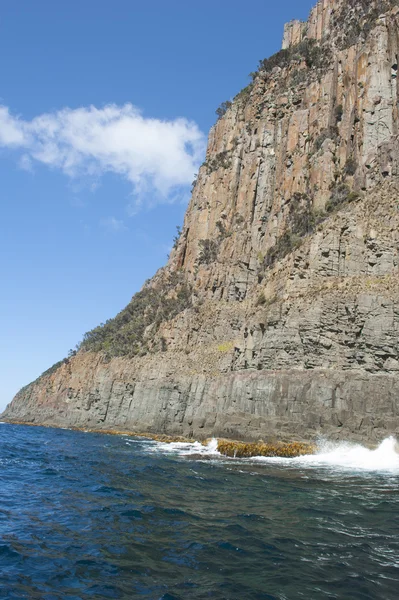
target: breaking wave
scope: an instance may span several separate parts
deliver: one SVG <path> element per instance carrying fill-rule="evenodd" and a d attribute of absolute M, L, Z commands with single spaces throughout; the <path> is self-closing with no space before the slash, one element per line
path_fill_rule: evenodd
<path fill-rule="evenodd" d="M 190 443 L 178 442 L 171 443 L 155 442 L 149 442 L 148 445 L 147 450 L 151 452 L 160 452 L 168 454 L 172 454 L 182 456 L 193 456 L 204 457 L 221 456 L 217 449 L 218 443 L 217 439 L 212 439 L 206 446 L 199 442 Z M 132 442 L 137 440 L 128 440 Z"/>
<path fill-rule="evenodd" d="M 217 449 L 217 440 L 213 439 L 205 446 L 199 442 L 191 443 L 172 443 L 152 442 L 148 443 L 147 451 L 158 452 L 185 457 L 212 458 L 222 458 L 228 461 L 267 463 L 313 468 L 326 467 L 356 471 L 388 472 L 399 475 L 399 445 L 396 439 L 392 436 L 383 441 L 376 449 L 370 449 L 362 445 L 346 442 L 339 442 L 319 441 L 316 454 L 293 458 L 272 458 L 259 456 L 247 459 L 233 459 L 222 456 Z"/>
<path fill-rule="evenodd" d="M 399 473 L 399 447 L 397 441 L 394 437 L 389 437 L 382 442 L 377 448 L 373 450 L 357 444 L 342 443 L 338 444 L 325 443 L 320 445 L 319 452 L 314 456 L 309 456 L 305 457 L 305 461 L 328 464 L 354 469 L 377 470 L 397 470 Z"/>
<path fill-rule="evenodd" d="M 397 600 L 399 585 L 399 520 L 399 475 L 394 440 L 386 440 L 376 451 L 350 444 L 321 444 L 316 456 L 266 463 L 219 456 L 215 439 L 209 444 L 165 444 L 133 436 L 103 435 L 46 428 L 9 425 L 0 429 L 1 492 L 0 497 L 0 599 L 77 598 L 81 600 L 134 598 L 168 600 L 224 600 L 228 598 L 254 600 L 310 599 Z M 391 472 L 357 470 L 360 464 L 377 469 L 391 467 Z M 345 471 L 336 464 L 351 465 Z"/>
<path fill-rule="evenodd" d="M 272 459 L 260 457 L 255 458 L 256 461 L 271 461 L 285 463 L 296 464 L 302 467 L 328 467 L 351 470 L 352 471 L 387 471 L 399 474 L 399 449 L 397 441 L 394 437 L 389 437 L 382 442 L 376 449 L 370 449 L 362 445 L 345 442 L 329 442 L 325 441 L 319 442 L 317 452 L 313 455 L 308 455 L 292 459 Z"/>

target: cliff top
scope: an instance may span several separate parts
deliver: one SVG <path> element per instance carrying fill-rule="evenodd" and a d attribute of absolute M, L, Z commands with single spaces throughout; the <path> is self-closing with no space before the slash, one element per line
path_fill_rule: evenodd
<path fill-rule="evenodd" d="M 313 39 L 319 41 L 332 37 L 339 48 L 348 47 L 365 37 L 378 17 L 395 7 L 399 6 L 399 0 L 320 0 L 311 11 L 308 21 L 293 20 L 285 24 L 282 49 L 286 49 L 296 45 L 305 39 Z"/>

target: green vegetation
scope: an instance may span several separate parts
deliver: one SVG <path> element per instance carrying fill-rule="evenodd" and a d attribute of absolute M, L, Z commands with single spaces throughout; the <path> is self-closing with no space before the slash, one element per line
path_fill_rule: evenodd
<path fill-rule="evenodd" d="M 258 67 L 258 72 L 251 74 L 255 78 L 260 73 L 270 73 L 276 67 L 284 68 L 295 62 L 304 62 L 308 68 L 323 69 L 329 66 L 332 56 L 332 52 L 328 47 L 322 46 L 312 39 L 306 39 L 296 45 L 286 49 L 281 50 L 275 54 L 268 58 L 261 60 Z"/>
<path fill-rule="evenodd" d="M 346 205 L 357 200 L 361 197 L 359 193 L 351 190 L 347 184 L 341 182 L 336 184 L 332 187 L 330 198 L 326 205 L 325 211 L 317 211 L 313 210 L 311 199 L 305 194 L 296 193 L 290 202 L 286 228 L 281 236 L 277 238 L 276 242 L 267 252 L 262 262 L 259 272 L 259 280 L 262 280 L 265 270 L 274 266 L 277 261 L 282 259 L 300 247 L 306 237 L 314 232 L 320 224 L 328 218 L 331 214 L 340 210 Z M 262 304 L 260 296 L 257 303 Z"/>
<path fill-rule="evenodd" d="M 270 57 L 259 61 L 258 69 L 248 75 L 252 78 L 252 82 L 241 90 L 234 98 L 234 102 L 239 102 L 243 107 L 247 102 L 253 88 L 253 82 L 258 76 L 271 73 L 275 67 L 285 68 L 295 62 L 300 63 L 304 62 L 307 68 L 322 71 L 326 70 L 329 66 L 333 57 L 331 49 L 326 45 L 320 45 L 316 40 L 310 39 L 306 39 L 300 43 L 287 49 L 281 50 Z M 306 81 L 307 75 L 307 69 L 301 69 L 292 74 L 291 79 L 291 85 L 295 86 Z M 223 117 L 231 106 L 233 102 L 227 101 L 222 103 L 216 111 L 218 118 Z"/>
<path fill-rule="evenodd" d="M 236 225 L 242 225 L 244 222 L 245 224 L 245 217 L 241 214 L 237 212 L 234 216 L 233 223 Z"/>
<path fill-rule="evenodd" d="M 328 139 L 336 143 L 339 137 L 339 133 L 337 127 L 330 127 L 322 130 L 314 142 L 313 149 L 313 153 L 319 152 L 323 145 L 326 140 Z"/>
<path fill-rule="evenodd" d="M 336 121 L 337 123 L 341 121 L 342 121 L 344 110 L 343 111 L 343 106 L 342 104 L 335 106 L 335 115 Z"/>
<path fill-rule="evenodd" d="M 176 249 L 178 245 L 182 232 L 182 230 L 180 226 L 176 226 L 176 234 L 173 239 L 173 249 Z"/>
<path fill-rule="evenodd" d="M 332 188 L 330 200 L 326 203 L 326 211 L 329 213 L 337 211 L 345 205 L 358 199 L 359 199 L 360 195 L 359 193 L 351 191 L 348 185 L 344 183 L 338 183 Z"/>
<path fill-rule="evenodd" d="M 253 82 L 251 82 L 248 86 L 244 87 L 234 98 L 234 102 L 238 102 L 243 106 L 247 105 L 246 104 L 249 99 L 251 92 L 253 88 Z M 251 78 L 254 74 L 250 74 Z"/>
<path fill-rule="evenodd" d="M 216 223 L 216 226 L 219 232 L 219 237 L 223 237 L 221 238 L 227 237 L 229 233 L 227 230 L 225 225 L 222 220 L 218 220 Z"/>
<path fill-rule="evenodd" d="M 302 84 L 306 82 L 308 76 L 307 74 L 307 70 L 305 69 L 298 69 L 293 72 L 291 76 L 290 85 L 292 87 L 297 87 Z"/>
<path fill-rule="evenodd" d="M 311 199 L 305 194 L 295 193 L 290 202 L 286 228 L 282 235 L 277 239 L 275 244 L 268 250 L 261 266 L 265 269 L 272 267 L 277 261 L 283 258 L 300 246 L 304 237 L 314 231 L 316 223 L 315 214 L 312 208 Z"/>
<path fill-rule="evenodd" d="M 374 7 L 370 9 L 370 0 L 347 0 L 343 6 L 342 10 L 336 13 L 332 20 L 332 27 L 340 32 L 338 39 L 338 48 L 343 49 L 347 48 L 357 43 L 361 39 L 366 39 L 374 28 L 378 17 L 391 8 L 399 5 L 399 0 L 377 0 Z M 348 15 L 352 9 L 355 12 L 349 20 Z"/>
<path fill-rule="evenodd" d="M 168 279 L 149 287 L 145 287 L 133 297 L 130 303 L 114 318 L 86 333 L 80 345 L 80 349 L 84 351 L 103 352 L 109 357 L 124 356 L 133 356 L 148 352 L 161 323 L 172 319 L 185 309 L 192 306 L 191 289 L 185 282 L 181 273 L 174 273 Z"/>
<path fill-rule="evenodd" d="M 66 358 L 60 361 L 59 361 L 50 367 L 50 368 L 43 372 L 39 378 L 40 379 L 44 377 L 49 376 L 56 372 L 63 364 L 66 364 L 70 361 Z"/>
<path fill-rule="evenodd" d="M 264 267 L 268 268 L 272 267 L 275 263 L 294 251 L 301 246 L 302 241 L 301 237 L 293 233 L 286 229 L 283 234 L 279 237 L 274 245 L 267 251 L 266 256 L 264 262 Z"/>
<path fill-rule="evenodd" d="M 345 173 L 350 176 L 353 176 L 356 172 L 358 166 L 356 161 L 353 157 L 349 157 L 346 163 L 345 168 Z"/>
<path fill-rule="evenodd" d="M 262 291 L 259 295 L 256 302 L 256 306 L 261 306 L 266 304 L 266 297 L 264 291 Z"/>
<path fill-rule="evenodd" d="M 37 383 L 41 381 L 42 378 L 48 377 L 55 373 L 61 366 L 70 362 L 71 357 L 75 355 L 77 351 L 70 351 L 69 356 L 70 358 L 65 358 L 59 361 L 54 364 L 48 369 L 41 374 L 38 378 L 29 384 L 21 388 L 19 394 L 24 393 L 28 388 Z M 71 352 L 75 352 L 72 355 Z"/>
<path fill-rule="evenodd" d="M 226 113 L 230 107 L 231 107 L 232 103 L 231 101 L 225 101 L 220 105 L 216 111 L 215 111 L 218 117 L 218 119 L 222 118 Z"/>
<path fill-rule="evenodd" d="M 215 157 L 205 161 L 204 165 L 206 168 L 208 175 L 216 171 L 221 168 L 228 169 L 231 165 L 231 152 L 226 150 L 219 153 L 215 155 Z"/>
<path fill-rule="evenodd" d="M 218 236 L 214 239 L 203 239 L 199 241 L 200 251 L 197 261 L 197 267 L 200 265 L 208 265 L 216 261 L 218 256 L 219 249 L 222 242 L 233 235 L 233 231 L 231 229 L 227 229 L 224 221 L 222 220 L 224 217 L 222 216 L 222 219 L 217 221 L 216 223 L 216 227 L 218 231 Z M 240 223 L 244 222 L 240 220 Z"/>
<path fill-rule="evenodd" d="M 294 63 L 305 63 L 307 69 L 298 69 L 291 74 L 290 85 L 295 87 L 307 81 L 308 75 L 307 68 L 322 72 L 326 71 L 330 66 L 333 59 L 333 52 L 327 40 L 321 43 L 313 39 L 304 39 L 301 43 L 281 50 L 270 57 L 259 61 L 258 69 L 249 74 L 253 81 L 259 76 L 271 73 L 275 67 L 284 68 Z M 375 26 L 379 16 L 391 8 L 399 5 L 399 0 L 376 0 L 374 8 L 370 9 L 370 0 L 347 0 L 341 10 L 333 11 L 330 29 L 335 29 L 337 33 L 336 38 L 338 49 L 345 49 L 355 44 L 361 39 L 366 39 Z M 234 102 L 238 102 L 245 106 L 253 87 L 253 82 L 241 90 L 234 98 Z M 229 100 L 222 103 L 216 111 L 218 118 L 223 117 L 232 104 Z M 343 115 L 342 106 L 338 106 L 336 110 L 337 123 L 341 120 Z"/>
<path fill-rule="evenodd" d="M 217 241 L 208 239 L 204 239 L 199 241 L 200 249 L 200 253 L 198 259 L 198 264 L 203 264 L 207 265 L 211 263 L 216 261 L 219 247 L 220 241 Z"/>
<path fill-rule="evenodd" d="M 256 301 L 255 306 L 258 307 L 268 308 L 269 307 L 276 303 L 278 300 L 277 294 L 267 298 L 264 291 L 261 291 Z"/>

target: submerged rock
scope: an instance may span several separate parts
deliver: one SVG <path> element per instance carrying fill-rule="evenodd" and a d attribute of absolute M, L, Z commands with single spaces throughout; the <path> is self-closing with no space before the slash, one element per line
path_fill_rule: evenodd
<path fill-rule="evenodd" d="M 260 456 L 265 457 L 275 457 L 292 458 L 316 453 L 316 446 L 310 444 L 298 442 L 288 443 L 262 443 L 264 442 L 252 443 L 236 442 L 229 440 L 218 440 L 218 451 L 225 456 L 237 458 L 248 458 Z"/>

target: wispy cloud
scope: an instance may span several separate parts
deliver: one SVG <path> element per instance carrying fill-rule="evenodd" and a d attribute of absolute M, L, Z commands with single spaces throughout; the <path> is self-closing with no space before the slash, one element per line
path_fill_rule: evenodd
<path fill-rule="evenodd" d="M 108 217 L 110 218 L 103 219 L 101 222 L 102 227 L 107 231 L 111 233 L 117 233 L 123 231 L 127 229 L 123 221 L 119 220 L 114 217 Z"/>
<path fill-rule="evenodd" d="M 178 201 L 186 192 L 185 187 L 191 183 L 203 157 L 205 146 L 205 137 L 196 124 L 183 118 L 172 120 L 147 119 L 132 103 L 121 106 L 112 104 L 99 109 L 93 106 L 74 109 L 67 108 L 55 112 L 42 114 L 29 121 L 12 115 L 6 106 L 0 106 L 0 146 L 18 153 L 18 160 L 21 168 L 32 169 L 36 162 L 58 169 L 71 178 L 86 177 L 97 178 L 106 173 L 115 173 L 132 183 L 133 206 L 148 203 Z"/>
<path fill-rule="evenodd" d="M 11 116 L 7 107 L 0 106 L 0 145 L 11 147 L 24 147 L 25 138 L 23 130 L 23 123 L 17 118 Z"/>
<path fill-rule="evenodd" d="M 35 172 L 34 171 L 32 160 L 29 155 L 25 154 L 23 154 L 20 158 L 18 162 L 18 164 L 21 169 L 31 173 Z"/>

